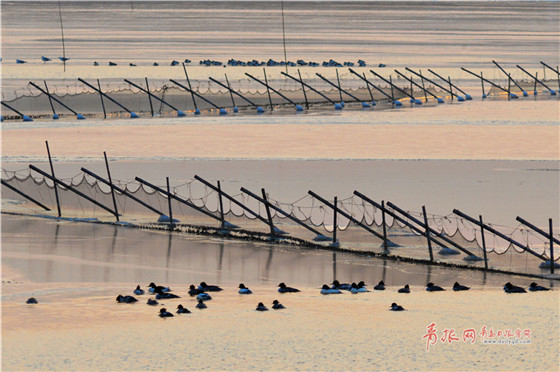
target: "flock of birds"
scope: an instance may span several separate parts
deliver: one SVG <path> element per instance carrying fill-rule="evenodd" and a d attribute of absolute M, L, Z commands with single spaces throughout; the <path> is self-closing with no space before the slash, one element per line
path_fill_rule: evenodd
<path fill-rule="evenodd" d="M 316 67 L 320 66 L 327 67 L 352 67 L 356 66 L 363 67 L 367 66 L 366 62 L 360 59 L 356 63 L 347 61 L 341 63 L 332 59 L 319 63 L 312 61 L 305 61 L 300 59 L 295 62 L 289 61 L 277 61 L 270 59 L 267 61 L 259 61 L 254 59 L 250 61 L 245 61 L 233 59 L 229 59 L 226 64 L 229 66 L 293 66 L 305 66 Z M 224 62 L 209 59 L 199 60 L 199 65 L 210 66 L 225 66 Z M 178 66 L 181 62 L 172 59 L 169 66 Z M 43 55 L 41 59 L 44 63 L 52 61 L 52 59 Z M 16 64 L 24 64 L 29 61 L 22 59 L 16 59 Z M 59 57 L 57 58 L 63 62 L 70 60 L 70 58 L 64 57 Z M 116 62 L 109 61 L 108 66 L 118 66 Z M 183 63 L 188 65 L 192 62 L 190 59 L 185 59 Z M 94 66 L 100 66 L 99 62 L 95 61 L 93 63 Z M 128 66 L 138 66 L 134 63 L 130 62 Z M 159 62 L 153 62 L 153 66 L 159 66 Z M 381 63 L 377 67 L 386 67 L 386 65 Z"/>
<path fill-rule="evenodd" d="M 324 295 L 342 294 L 344 290 L 354 294 L 370 292 L 363 281 L 356 283 L 341 283 L 336 279 L 330 285 L 324 284 L 319 292 Z M 188 293 L 190 297 L 196 297 L 197 302 L 196 309 L 207 309 L 206 301 L 213 299 L 208 292 L 221 292 L 223 289 L 216 285 L 209 285 L 202 281 L 198 287 L 192 284 L 190 285 Z M 170 287 L 159 286 L 152 282 L 148 286 L 148 292 L 155 295 L 155 299 L 151 298 L 147 300 L 147 304 L 153 306 L 159 305 L 158 300 L 180 298 L 180 296 L 172 293 Z M 507 282 L 503 287 L 504 293 L 527 293 L 525 289 Z M 138 299 L 131 295 L 124 295 L 119 294 L 115 300 L 120 303 L 133 303 L 138 302 Z M 300 290 L 292 287 L 288 287 L 285 283 L 278 284 L 278 291 L 280 294 L 301 292 Z M 532 292 L 543 291 L 548 291 L 551 289 L 539 285 L 534 282 L 529 285 L 528 290 Z M 425 290 L 429 292 L 445 291 L 445 289 L 431 282 L 426 285 Z M 241 295 L 249 295 L 254 293 L 241 282 L 238 287 L 238 293 Z M 453 291 L 463 291 L 470 290 L 470 287 L 465 286 L 455 282 L 452 288 Z M 165 308 L 161 308 L 159 312 L 159 317 L 173 317 L 174 315 Z M 176 314 L 187 314 L 192 312 L 179 303 Z M 406 310 L 400 305 L 393 302 L 390 306 L 389 310 L 394 311 L 402 311 Z M 271 307 L 275 310 L 286 309 L 278 300 L 274 300 Z M 384 281 L 380 281 L 373 289 L 379 291 L 385 290 L 386 288 Z M 411 293 L 410 287 L 407 283 L 404 287 L 398 289 L 397 293 Z M 143 295 L 146 293 L 138 284 L 133 293 L 138 296 Z M 255 310 L 258 311 L 268 311 L 269 309 L 260 301 Z M 27 300 L 26 304 L 36 304 L 39 302 L 32 297 Z"/>

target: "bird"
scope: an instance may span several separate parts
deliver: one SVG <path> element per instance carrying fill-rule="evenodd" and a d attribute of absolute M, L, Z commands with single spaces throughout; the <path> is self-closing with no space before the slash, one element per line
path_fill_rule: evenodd
<path fill-rule="evenodd" d="M 42 55 L 41 59 L 44 63 L 45 62 L 51 61 L 51 59 L 47 57 L 43 56 Z"/>
<path fill-rule="evenodd" d="M 392 303 L 391 306 L 390 310 L 393 311 L 403 311 L 405 310 L 402 306 L 395 304 L 397 303 Z"/>
<path fill-rule="evenodd" d="M 200 301 L 207 301 L 212 299 L 212 297 L 206 293 L 200 293 L 200 294 L 196 296 L 196 299 Z"/>
<path fill-rule="evenodd" d="M 261 302 L 259 302 L 257 306 L 256 311 L 268 311 L 268 308 Z"/>
<path fill-rule="evenodd" d="M 154 61 L 153 66 L 159 66 L 159 65 L 156 61 L 155 63 Z"/>
<path fill-rule="evenodd" d="M 63 57 L 57 57 L 63 62 L 65 62 L 69 60 L 71 58 Z"/>
<path fill-rule="evenodd" d="M 351 284 L 346 283 L 342 284 L 337 280 L 335 280 L 331 283 L 333 289 L 344 290 L 350 290 L 351 288 Z"/>
<path fill-rule="evenodd" d="M 455 282 L 453 286 L 453 291 L 465 291 L 470 289 L 471 288 L 463 285 L 461 285 L 457 282 Z"/>
<path fill-rule="evenodd" d="M 404 287 L 398 290 L 398 293 L 410 293 L 410 289 L 408 284 L 407 283 Z"/>
<path fill-rule="evenodd" d="M 192 313 L 186 308 L 184 308 L 180 303 L 177 307 L 177 313 L 180 314 L 185 314 Z"/>
<path fill-rule="evenodd" d="M 208 285 L 204 282 L 201 282 L 198 288 L 200 290 L 204 292 L 212 292 L 223 291 L 221 290 L 223 289 L 216 285 Z"/>
<path fill-rule="evenodd" d="M 374 290 L 385 290 L 385 285 L 383 280 L 381 281 L 375 286 L 374 285 Z"/>
<path fill-rule="evenodd" d="M 355 283 L 352 283 L 350 292 L 354 294 L 360 293 L 369 292 L 365 286 L 359 287 L 359 285 Z"/>
<path fill-rule="evenodd" d="M 135 294 L 138 295 L 142 295 L 146 292 L 140 288 L 140 285 L 137 285 L 136 289 L 132 292 Z"/>
<path fill-rule="evenodd" d="M 138 301 L 135 297 L 131 296 L 123 296 L 119 294 L 116 299 L 117 302 L 122 303 L 133 303 Z"/>
<path fill-rule="evenodd" d="M 189 288 L 188 294 L 192 297 L 193 297 L 202 293 L 204 293 L 204 291 L 195 287 L 192 283 Z"/>
<path fill-rule="evenodd" d="M 155 293 L 156 293 L 156 297 L 155 298 L 159 300 L 160 299 L 167 299 L 180 298 L 180 296 L 174 294 L 169 292 L 163 292 L 163 291 L 158 289 Z"/>
<path fill-rule="evenodd" d="M 172 313 L 168 312 L 167 311 L 165 308 L 161 308 L 159 312 L 159 316 L 163 318 L 166 317 L 173 317 L 174 315 Z"/>
<path fill-rule="evenodd" d="M 431 282 L 427 284 L 426 291 L 431 291 L 429 292 L 438 291 L 444 291 L 446 290 L 438 286 L 434 285 L 435 284 Z"/>
<path fill-rule="evenodd" d="M 28 304 L 38 304 L 38 301 L 33 297 L 29 298 L 26 302 Z"/>
<path fill-rule="evenodd" d="M 110 66 L 117 66 L 117 63 L 111 62 L 110 60 L 109 65 Z"/>
<path fill-rule="evenodd" d="M 512 285 L 510 282 L 507 282 L 504 286 L 504 291 L 507 293 L 526 293 L 526 290 L 521 287 Z"/>
<path fill-rule="evenodd" d="M 276 310 L 281 309 L 285 309 L 285 308 L 281 303 L 280 304 L 278 300 L 274 300 L 273 303 L 272 308 Z"/>
<path fill-rule="evenodd" d="M 239 287 L 238 293 L 241 294 L 252 294 L 252 292 L 248 287 L 247 289 L 243 283 L 240 283 L 238 289 Z"/>
<path fill-rule="evenodd" d="M 329 288 L 329 286 L 325 284 L 324 284 L 321 289 L 320 293 L 324 295 L 335 294 L 339 294 L 343 293 L 338 289 L 334 288 Z"/>
<path fill-rule="evenodd" d="M 159 304 L 156 300 L 152 299 L 148 299 L 147 302 L 147 304 L 151 306 L 155 306 Z"/>
<path fill-rule="evenodd" d="M 99 63 L 96 61 L 94 61 L 93 64 L 93 66 L 99 66 Z"/>
<path fill-rule="evenodd" d="M 538 285 L 534 282 L 532 282 L 529 287 L 529 291 L 533 291 L 531 292 L 538 291 L 548 291 L 551 289 Z"/>
<path fill-rule="evenodd" d="M 129 63 L 129 66 L 134 67 L 136 67 L 136 64 L 132 63 Z"/>
<path fill-rule="evenodd" d="M 283 282 L 278 285 L 278 292 L 281 293 L 291 293 L 300 292 L 300 290 L 295 288 L 285 286 L 287 285 Z"/>
<path fill-rule="evenodd" d="M 207 305 L 201 300 L 199 300 L 197 305 L 196 306 L 197 309 L 206 309 L 207 307 Z"/>
<path fill-rule="evenodd" d="M 156 293 L 157 289 L 158 290 L 162 292 L 169 292 L 171 291 L 169 287 L 160 286 L 156 286 L 155 283 L 151 282 L 148 286 L 150 287 L 149 290 L 149 292 Z"/>
<path fill-rule="evenodd" d="M 27 63 L 27 61 L 19 59 L 16 59 L 16 63 L 18 64 L 22 64 Z"/>

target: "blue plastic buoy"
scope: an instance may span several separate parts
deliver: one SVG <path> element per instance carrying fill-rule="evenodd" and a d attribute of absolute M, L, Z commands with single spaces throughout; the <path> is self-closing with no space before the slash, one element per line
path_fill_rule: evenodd
<path fill-rule="evenodd" d="M 194 113 L 196 115 L 200 115 L 201 113 L 201 111 L 197 108 Z"/>
<path fill-rule="evenodd" d="M 219 114 L 222 115 L 227 115 L 227 111 L 225 109 L 221 108 L 219 111 Z"/>
<path fill-rule="evenodd" d="M 342 106 L 338 103 L 335 103 L 334 107 L 336 111 L 337 110 L 342 110 Z"/>
<path fill-rule="evenodd" d="M 301 105 L 300 105 L 296 105 L 296 111 L 300 112 L 305 110 L 304 109 Z"/>
<path fill-rule="evenodd" d="M 170 217 L 166 215 L 160 215 L 159 219 L 158 217 L 158 222 L 161 223 L 169 223 L 170 221 Z M 174 218 L 173 221 L 173 223 L 177 223 L 180 222 L 180 221 Z"/>
<path fill-rule="evenodd" d="M 59 115 L 55 113 L 55 115 L 54 113 L 52 119 L 54 120 L 58 120 L 59 119 Z"/>
<path fill-rule="evenodd" d="M 528 93 L 525 91 L 523 91 L 523 95 L 524 97 L 528 97 Z"/>
<path fill-rule="evenodd" d="M 470 95 L 466 94 L 465 96 L 466 100 L 472 100 L 472 97 Z"/>
<path fill-rule="evenodd" d="M 341 107 L 343 107 L 344 109 L 345 105 L 344 101 L 341 101 L 340 103 Z"/>
<path fill-rule="evenodd" d="M 179 117 L 183 117 L 187 115 L 183 112 L 179 110 L 177 112 L 177 116 Z"/>
<path fill-rule="evenodd" d="M 369 108 L 370 106 L 369 104 L 365 102 L 361 102 L 362 108 Z"/>
<path fill-rule="evenodd" d="M 553 90 L 550 90 L 550 94 L 553 96 L 557 95 L 555 94 L 557 93 Z"/>
<path fill-rule="evenodd" d="M 539 93 L 535 90 L 533 93 L 534 96 L 535 94 L 535 96 Z"/>
<path fill-rule="evenodd" d="M 257 109 L 257 113 L 260 114 L 264 113 L 265 111 L 262 107 L 258 106 Z"/>
<path fill-rule="evenodd" d="M 3 116 L 0 116 L 0 122 L 3 122 L 4 120 Z"/>
<path fill-rule="evenodd" d="M 441 98 L 438 97 L 437 100 L 438 104 L 441 104 L 446 102 Z"/>
<path fill-rule="evenodd" d="M 510 98 L 513 99 L 518 99 L 518 96 L 516 94 L 512 93 L 510 93 Z"/>
<path fill-rule="evenodd" d="M 374 101 L 372 101 L 371 104 L 372 108 L 374 106 L 376 106 L 376 102 Z"/>
<path fill-rule="evenodd" d="M 485 95 L 484 93 L 482 96 L 483 99 L 486 99 L 487 97 L 486 93 Z"/>
<path fill-rule="evenodd" d="M 236 105 L 233 109 L 234 114 L 235 113 L 238 113 L 239 111 L 238 107 Z"/>
<path fill-rule="evenodd" d="M 461 96 L 457 96 L 457 100 L 460 102 L 464 102 L 466 100 Z M 486 98 L 485 96 L 482 98 Z"/>
<path fill-rule="evenodd" d="M 414 102 L 416 105 L 421 105 L 423 104 L 421 100 L 419 99 L 415 99 Z"/>
<path fill-rule="evenodd" d="M 23 121 L 25 122 L 29 122 L 34 120 L 26 115 L 23 115 Z"/>
<path fill-rule="evenodd" d="M 86 119 L 83 115 L 78 113 L 77 116 L 77 120 L 84 120 Z"/>
<path fill-rule="evenodd" d="M 415 99 L 411 98 L 410 101 L 410 103 L 414 103 L 415 101 Z"/>
<path fill-rule="evenodd" d="M 130 112 L 130 117 L 133 118 L 139 118 L 139 117 L 136 113 L 132 112 Z"/>
<path fill-rule="evenodd" d="M 402 102 L 398 101 L 394 101 L 395 106 L 400 107 L 402 106 Z"/>

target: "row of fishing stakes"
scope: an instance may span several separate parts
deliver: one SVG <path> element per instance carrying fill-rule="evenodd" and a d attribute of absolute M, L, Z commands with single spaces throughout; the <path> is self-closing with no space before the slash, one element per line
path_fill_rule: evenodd
<path fill-rule="evenodd" d="M 403 95 L 410 98 L 410 103 L 421 105 L 423 101 L 413 95 L 414 87 L 419 88 L 424 97 L 424 102 L 428 102 L 428 96 L 432 97 L 437 103 L 445 103 L 444 99 L 426 89 L 426 82 L 449 94 L 452 102 L 455 98 L 460 102 L 467 100 L 473 100 L 471 96 L 452 83 L 450 77 L 445 78 L 429 68 L 429 72 L 441 80 L 442 85 L 423 75 L 421 70 L 417 72 L 405 66 L 405 70 L 420 79 L 420 84 L 398 70 L 394 70 L 398 75 L 410 83 L 410 88 L 404 89 L 399 87 L 393 83 L 391 76 L 387 79 L 370 69 L 374 77 L 386 83 L 390 88 L 390 94 L 367 79 L 365 73 L 361 75 L 349 67 L 350 72 L 365 82 L 370 96 L 371 102 L 364 101 L 342 88 L 338 72 L 336 68 L 336 83 L 317 73 L 318 77 L 338 90 L 340 102 L 336 102 L 303 80 L 299 68 L 297 77 L 291 75 L 286 72 L 280 74 L 301 84 L 306 108 L 310 106 L 307 96 L 306 88 L 322 97 L 327 102 L 333 104 L 335 110 L 342 110 L 345 106 L 343 95 L 350 97 L 352 101 L 359 102 L 364 109 L 376 105 L 371 91 L 372 87 L 388 99 L 394 107 L 402 107 L 402 102 L 396 98 L 394 92 L 397 91 Z M 511 91 L 511 82 L 521 91 L 525 98 L 529 95 L 494 59 L 492 63 L 508 77 L 508 87 L 504 88 L 484 77 L 482 72 L 478 74 L 462 67 L 460 69 L 481 80 L 482 90 L 482 99 L 487 98 L 484 85 L 486 83 L 508 94 L 508 99 L 517 99 L 517 95 Z M 202 114 L 196 102 L 197 98 L 205 102 L 216 109 L 221 116 L 228 113 L 226 109 L 217 105 L 199 93 L 195 92 L 192 88 L 185 64 L 183 66 L 188 87 L 170 78 L 170 82 L 190 93 L 195 108 L 194 115 Z M 271 112 L 273 109 L 273 104 L 271 96 L 271 91 L 295 107 L 298 112 L 304 111 L 303 106 L 295 102 L 272 87 L 267 80 L 266 71 L 263 67 L 264 81 L 248 73 L 244 74 L 257 83 L 266 87 Z M 257 113 L 265 113 L 264 109 L 240 93 L 231 88 L 227 75 L 225 75 L 226 84 L 211 77 L 208 79 L 229 91 L 234 114 L 240 112 L 235 102 L 234 95 L 240 98 L 255 108 Z M 62 102 L 49 92 L 48 84 L 44 80 L 45 89 L 32 82 L 28 83 L 48 97 L 50 106 L 53 113 L 52 119 L 58 119 L 59 115 L 56 111 L 53 102 L 58 104 L 75 115 L 78 120 L 83 120 L 85 117 Z M 145 78 L 146 88 L 127 79 L 123 81 L 147 94 L 149 99 L 151 115 L 154 116 L 152 98 L 176 111 L 179 117 L 187 116 L 184 112 L 150 91 L 147 78 Z M 96 87 L 82 79 L 78 78 L 80 82 L 99 93 L 105 119 L 107 116 L 104 102 L 104 98 L 109 100 L 130 114 L 130 118 L 138 118 L 138 115 L 102 91 L 99 80 Z M 555 91 L 538 78 L 538 73 L 532 74 L 517 64 L 516 66 L 534 81 L 534 95 L 537 95 L 537 83 L 549 91 L 550 95 L 556 95 Z M 23 121 L 32 121 L 33 119 L 4 102 L 0 103 L 22 117 Z M 556 69 L 541 61 L 541 65 L 557 74 L 559 91 L 560 93 L 560 68 Z M 460 92 L 463 96 L 456 94 Z"/>
<path fill-rule="evenodd" d="M 108 212 L 115 217 L 118 223 L 120 215 L 117 208 L 116 193 L 137 203 L 158 215 L 158 223 L 168 224 L 169 230 L 174 230 L 179 221 L 173 218 L 171 203 L 172 199 L 209 217 L 220 223 L 220 234 L 226 234 L 239 227 L 226 221 L 223 205 L 223 197 L 235 204 L 266 225 L 270 231 L 268 235 L 273 241 L 289 234 L 275 226 L 272 216 L 271 210 L 284 217 L 289 219 L 314 234 L 313 241 L 329 242 L 331 247 L 339 247 L 340 243 L 337 237 L 338 222 L 337 224 L 338 213 L 381 240 L 384 252 L 389 254 L 389 248 L 400 246 L 388 239 L 385 220 L 386 214 L 425 238 L 427 243 L 430 262 L 434 261 L 432 245 L 437 244 L 448 254 L 458 254 L 462 252 L 466 255 L 463 259 L 471 262 L 484 261 L 485 270 L 489 267 L 485 239 L 485 230 L 543 261 L 539 268 L 550 268 L 552 274 L 559 265 L 553 261 L 554 253 L 554 244 L 560 244 L 560 240 L 553 236 L 552 219 L 549 219 L 549 233 L 546 232 L 520 217 L 516 220 L 549 240 L 550 258 L 535 252 L 529 247 L 499 232 L 490 225 L 484 223 L 480 215 L 478 220 L 454 208 L 453 213 L 481 228 L 483 259 L 448 238 L 445 234 L 430 227 L 425 206 L 422 206 L 423 222 L 389 201 L 378 203 L 360 192 L 354 190 L 354 195 L 382 211 L 382 233 L 378 232 L 338 207 L 336 196 L 332 203 L 309 189 L 308 194 L 333 210 L 332 237 L 328 237 L 309 225 L 283 210 L 277 205 L 269 201 L 265 188 L 261 189 L 261 197 L 241 186 L 240 191 L 263 204 L 266 212 L 266 218 L 246 206 L 221 189 L 220 181 L 215 185 L 197 175 L 193 176 L 196 180 L 218 193 L 219 203 L 219 216 L 173 193 L 169 184 L 169 178 L 166 176 L 166 188 L 162 188 L 139 177 L 135 178 L 137 182 L 147 186 L 167 197 L 168 203 L 168 215 L 134 196 L 132 193 L 113 184 L 106 153 L 103 152 L 108 180 L 82 167 L 83 172 L 110 187 L 112 196 L 113 208 L 106 206 L 86 195 L 69 184 L 58 179 L 55 174 L 48 143 L 46 140 L 46 146 L 50 168 L 50 174 L 30 164 L 29 168 L 55 183 L 54 190 L 58 217 L 63 219 L 58 190 L 60 186 Z M 1 184 L 49 212 L 50 208 L 2 180 Z"/>

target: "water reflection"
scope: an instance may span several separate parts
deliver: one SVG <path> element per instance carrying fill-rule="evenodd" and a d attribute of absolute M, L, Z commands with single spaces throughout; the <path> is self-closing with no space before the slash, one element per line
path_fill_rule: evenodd
<path fill-rule="evenodd" d="M 234 285 L 240 282 L 275 285 L 279 282 L 288 282 L 303 286 L 318 286 L 336 279 L 347 282 L 358 282 L 362 280 L 371 285 L 382 279 L 390 288 L 407 284 L 424 286 L 430 280 L 448 288 L 457 280 L 470 286 L 485 285 L 499 286 L 508 281 L 527 286 L 534 279 L 478 272 L 456 270 L 427 265 L 410 264 L 350 254 L 345 252 L 333 252 L 262 243 L 240 241 L 185 235 L 174 233 L 134 229 L 118 226 L 53 221 L 44 219 L 2 215 L 2 264 L 18 270 L 30 280 L 37 282 L 108 282 L 141 283 L 145 285 L 151 281 L 165 283 L 197 283 L 201 281 L 214 282 L 225 285 Z"/>

